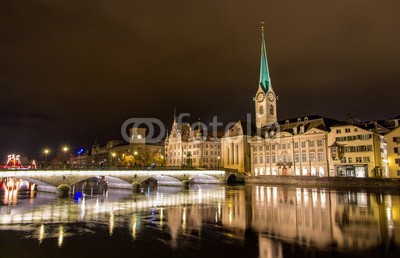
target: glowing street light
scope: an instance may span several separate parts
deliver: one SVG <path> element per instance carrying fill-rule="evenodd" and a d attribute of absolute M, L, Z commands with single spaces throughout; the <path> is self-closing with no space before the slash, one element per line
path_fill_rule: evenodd
<path fill-rule="evenodd" d="M 51 151 L 47 148 L 46 148 L 42 151 L 44 152 L 45 160 L 44 169 L 47 169 L 47 157 L 50 152 Z"/>
<path fill-rule="evenodd" d="M 112 159 L 112 164 L 111 164 L 113 167 L 114 163 L 114 158 L 116 157 L 116 153 L 114 152 L 111 153 Z"/>
<path fill-rule="evenodd" d="M 64 153 L 64 169 L 66 169 L 67 157 L 67 152 L 69 151 L 69 147 L 68 146 L 64 146 L 63 145 L 62 150 Z"/>

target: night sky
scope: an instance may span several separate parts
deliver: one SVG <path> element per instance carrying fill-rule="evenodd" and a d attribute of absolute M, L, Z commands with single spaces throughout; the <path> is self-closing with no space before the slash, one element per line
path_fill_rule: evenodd
<path fill-rule="evenodd" d="M 75 149 L 82 146 L 91 146 L 96 138 L 101 141 L 120 138 L 120 127 L 124 120 L 131 117 L 158 117 L 170 127 L 174 106 L 178 112 L 190 112 L 193 120 L 209 121 L 216 114 L 224 123 L 241 119 L 254 109 L 253 97 L 258 87 L 261 37 L 260 22 L 265 20 L 268 60 L 273 88 L 279 97 L 278 119 L 317 114 L 343 120 L 349 112 L 362 120 L 383 119 L 399 115 L 400 57 L 400 0 L 258 0 L 254 1 L 222 0 L 145 0 L 141 1 L 93 0 L 0 0 L 0 161 L 5 161 L 5 155 L 14 152 L 33 158 L 39 156 L 45 145 L 55 150 L 65 143 Z"/>

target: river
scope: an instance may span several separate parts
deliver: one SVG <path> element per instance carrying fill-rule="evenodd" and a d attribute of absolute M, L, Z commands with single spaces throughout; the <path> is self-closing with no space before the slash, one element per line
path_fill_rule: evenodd
<path fill-rule="evenodd" d="M 82 191 L 69 198 L 61 198 L 56 195 L 30 191 L 30 186 L 26 182 L 14 180 L 11 188 L 10 181 L 3 181 L 1 189 L 0 224 L 0 257 L 261 257 L 265 258 L 284 257 L 362 257 L 366 256 L 395 257 L 400 255 L 400 193 L 371 192 L 358 190 L 331 190 L 320 188 L 305 188 L 259 185 L 235 186 L 205 185 L 191 185 L 189 189 L 169 187 L 146 188 L 140 194 L 122 190 Z"/>

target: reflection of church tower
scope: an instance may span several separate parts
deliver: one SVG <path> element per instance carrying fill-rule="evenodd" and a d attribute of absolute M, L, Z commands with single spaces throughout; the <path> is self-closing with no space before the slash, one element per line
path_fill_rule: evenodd
<path fill-rule="evenodd" d="M 267 59 L 265 43 L 264 34 L 264 28 L 262 24 L 262 38 L 261 53 L 260 74 L 259 87 L 254 99 L 255 101 L 256 127 L 259 128 L 265 126 L 270 123 L 277 122 L 276 100 L 276 96 L 272 88 Z"/>

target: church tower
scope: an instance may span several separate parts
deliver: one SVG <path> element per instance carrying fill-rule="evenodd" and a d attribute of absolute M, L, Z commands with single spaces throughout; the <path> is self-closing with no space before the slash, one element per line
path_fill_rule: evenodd
<path fill-rule="evenodd" d="M 259 85 L 258 90 L 254 98 L 255 104 L 256 126 L 258 128 L 264 127 L 268 124 L 273 123 L 277 121 L 276 96 L 272 88 L 271 81 L 269 73 L 266 50 L 265 44 L 264 33 L 264 27 L 262 22 L 262 36 L 261 53 L 260 74 Z"/>

